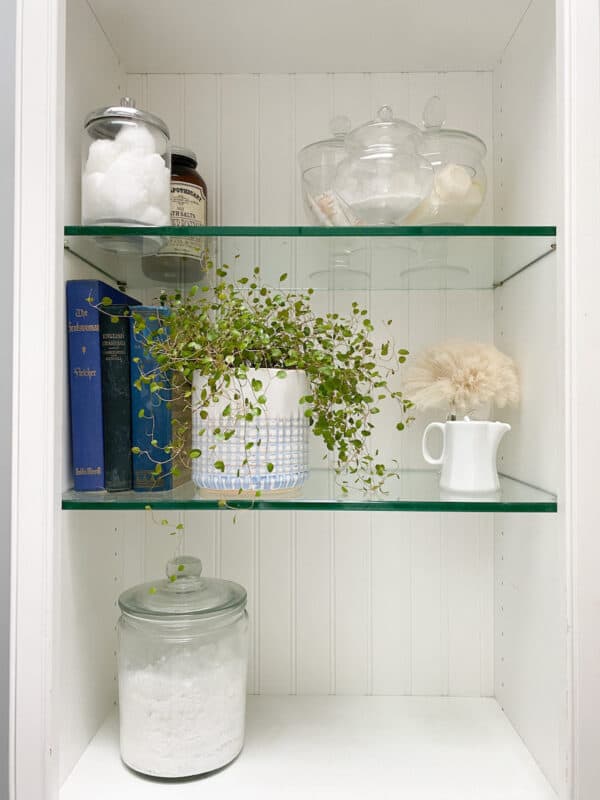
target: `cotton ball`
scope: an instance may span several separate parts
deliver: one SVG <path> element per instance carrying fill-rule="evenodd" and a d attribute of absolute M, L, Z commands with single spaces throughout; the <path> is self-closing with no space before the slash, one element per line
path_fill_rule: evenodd
<path fill-rule="evenodd" d="M 139 151 L 144 154 L 150 154 L 155 152 L 155 140 L 151 133 L 146 127 L 139 125 L 133 125 L 131 126 L 123 126 L 115 138 L 115 143 L 117 147 L 121 152 L 130 151 Z"/>
<path fill-rule="evenodd" d="M 115 217 L 121 219 L 134 221 L 140 219 L 148 204 L 147 192 L 142 182 L 127 170 L 120 171 L 112 170 L 107 174 L 106 186 L 110 192 L 110 197 L 105 197 L 107 204 L 111 206 Z"/>
<path fill-rule="evenodd" d="M 163 226 L 169 224 L 169 215 L 165 213 L 164 209 L 153 206 L 147 206 L 144 210 L 141 216 L 140 221 L 147 225 L 156 226 Z"/>
<path fill-rule="evenodd" d="M 466 195 L 471 187 L 471 178 L 467 170 L 462 166 L 455 164 L 448 164 L 435 174 L 434 181 L 434 187 L 435 191 L 441 200 L 461 199 Z"/>
<path fill-rule="evenodd" d="M 102 200 L 105 175 L 100 172 L 93 172 L 82 176 L 82 214 L 84 224 L 101 218 L 106 215 Z"/>
<path fill-rule="evenodd" d="M 87 161 L 85 167 L 86 173 L 102 172 L 106 172 L 118 154 L 117 146 L 113 140 L 103 139 L 99 139 L 92 142 L 89 149 Z"/>

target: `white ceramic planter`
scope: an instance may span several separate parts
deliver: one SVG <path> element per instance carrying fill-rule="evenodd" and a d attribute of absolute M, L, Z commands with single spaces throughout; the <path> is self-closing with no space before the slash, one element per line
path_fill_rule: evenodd
<path fill-rule="evenodd" d="M 298 370 L 288 370 L 285 378 L 276 378 L 277 369 L 251 369 L 245 380 L 235 384 L 219 402 L 210 405 L 208 419 L 200 419 L 197 401 L 193 403 L 192 420 L 192 446 L 201 450 L 201 456 L 192 461 L 192 478 L 196 486 L 202 489 L 230 492 L 247 491 L 271 491 L 291 489 L 303 484 L 308 474 L 308 421 L 299 402 L 302 396 L 309 394 L 309 386 L 305 373 Z M 235 422 L 235 417 L 244 408 L 244 398 L 255 404 L 257 394 L 265 395 L 267 403 L 262 415 L 250 422 L 244 420 Z M 193 400 L 199 397 L 207 382 L 205 377 L 195 372 L 193 383 Z M 235 435 L 226 441 L 216 439 L 213 432 L 217 427 L 223 430 L 237 429 Z M 252 380 L 260 380 L 263 386 L 258 393 L 252 390 Z M 227 404 L 231 405 L 231 415 L 222 417 Z M 215 468 L 215 462 L 223 462 L 224 470 Z M 234 391 L 240 394 L 238 402 L 233 399 Z M 251 449 L 245 449 L 248 442 L 255 444 Z"/>

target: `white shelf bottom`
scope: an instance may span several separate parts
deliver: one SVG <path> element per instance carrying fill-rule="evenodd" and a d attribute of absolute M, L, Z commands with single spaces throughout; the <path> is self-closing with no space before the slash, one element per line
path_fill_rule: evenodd
<path fill-rule="evenodd" d="M 230 800 L 236 798 L 268 800 L 325 798 L 402 800 L 556 800 L 556 796 L 522 742 L 494 699 L 391 697 L 260 697 L 249 697 L 245 748 L 237 760 L 226 769 L 203 778 L 174 783 L 143 778 L 128 770 L 119 759 L 118 712 L 111 713 L 63 786 L 59 800 L 189 800 Z"/>

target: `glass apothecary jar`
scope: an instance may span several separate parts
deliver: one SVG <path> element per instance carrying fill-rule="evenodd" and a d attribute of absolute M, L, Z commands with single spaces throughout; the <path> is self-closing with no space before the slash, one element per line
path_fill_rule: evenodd
<path fill-rule="evenodd" d="M 333 118 L 330 125 L 332 138 L 318 141 L 310 144 L 300 150 L 298 157 L 301 174 L 304 205 L 309 218 L 315 225 L 334 226 L 356 224 L 356 220 L 348 213 L 348 209 L 342 209 L 333 189 L 338 164 L 346 157 L 345 139 L 350 129 L 350 120 L 345 115 Z"/>
<path fill-rule="evenodd" d="M 345 140 L 347 155 L 338 165 L 334 185 L 334 191 L 341 205 L 358 224 L 371 225 L 399 225 L 430 193 L 433 183 L 433 170 L 431 165 L 419 152 L 421 144 L 421 134 L 417 127 L 403 120 L 393 118 L 392 107 L 384 106 L 379 110 L 377 119 L 360 126 L 349 133 Z"/>
<path fill-rule="evenodd" d="M 166 125 L 159 117 L 136 108 L 134 101 L 129 98 L 122 98 L 119 105 L 96 110 L 87 115 L 84 124 L 82 151 L 82 224 L 87 225 L 115 225 L 160 226 L 170 224 L 170 167 L 169 132 Z"/>
<path fill-rule="evenodd" d="M 442 225 L 460 225 L 470 223 L 481 208 L 486 195 L 487 181 L 483 161 L 487 152 L 486 144 L 478 137 L 466 131 L 445 128 L 445 110 L 443 101 L 435 95 L 426 104 L 423 114 L 423 133 L 419 151 L 433 167 L 434 177 L 432 191 L 406 220 L 406 224 L 415 225 L 437 224 Z"/>
<path fill-rule="evenodd" d="M 244 739 L 247 661 L 247 634 L 246 591 L 241 585 L 225 580 L 201 577 L 201 560 L 182 555 L 168 562 L 166 579 L 136 586 L 123 592 L 119 599 L 121 614 L 118 626 L 119 640 L 119 692 L 121 757 L 128 766 L 141 773 L 162 778 L 180 778 L 198 775 L 220 768 L 232 761 L 241 751 Z"/>

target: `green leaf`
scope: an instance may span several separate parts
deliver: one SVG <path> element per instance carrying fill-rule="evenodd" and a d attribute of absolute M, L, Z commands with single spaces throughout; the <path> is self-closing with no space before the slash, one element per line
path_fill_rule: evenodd
<path fill-rule="evenodd" d="M 255 393 L 260 391 L 262 389 L 263 385 L 262 381 L 258 379 L 252 379 L 251 384 L 252 389 Z"/>
<path fill-rule="evenodd" d="M 287 376 L 287 372 L 284 370 L 278 370 L 276 374 L 276 378 L 281 379 L 285 379 Z"/>
<path fill-rule="evenodd" d="M 405 429 L 405 424 L 401 422 L 399 422 L 398 424 L 397 422 L 396 428 L 397 430 L 402 431 Z"/>
<path fill-rule="evenodd" d="M 267 471 L 270 473 L 272 473 L 274 468 L 274 465 L 270 462 L 266 464 Z"/>
<path fill-rule="evenodd" d="M 224 409 L 222 412 L 222 416 L 225 417 L 229 417 L 231 414 L 231 404 L 228 404 Z"/>
<path fill-rule="evenodd" d="M 183 564 L 179 564 L 178 566 L 178 570 L 179 572 L 183 572 L 185 569 L 185 565 Z"/>
<path fill-rule="evenodd" d="M 150 587 L 149 590 L 149 594 L 153 595 L 154 594 L 155 594 L 157 590 L 156 589 L 155 587 Z"/>
<path fill-rule="evenodd" d="M 104 296 L 100 301 L 100 305 L 105 306 L 109 306 L 113 304 L 113 300 L 109 297 Z"/>
<path fill-rule="evenodd" d="M 138 414 L 138 418 L 144 418 L 145 414 L 145 410 L 143 408 L 139 410 Z"/>
<path fill-rule="evenodd" d="M 137 446 L 135 446 L 131 448 L 131 450 L 132 454 L 139 455 L 141 452 L 140 448 Z"/>
<path fill-rule="evenodd" d="M 194 449 L 190 451 L 189 455 L 190 459 L 195 459 L 199 458 L 202 454 L 202 451 L 198 449 Z"/>
<path fill-rule="evenodd" d="M 219 460 L 214 462 L 214 468 L 219 471 L 223 473 L 225 469 L 225 465 L 223 461 Z"/>
<path fill-rule="evenodd" d="M 286 280 L 288 276 L 288 274 L 286 273 L 282 273 L 284 274 L 280 275 L 279 280 L 280 283 Z"/>

